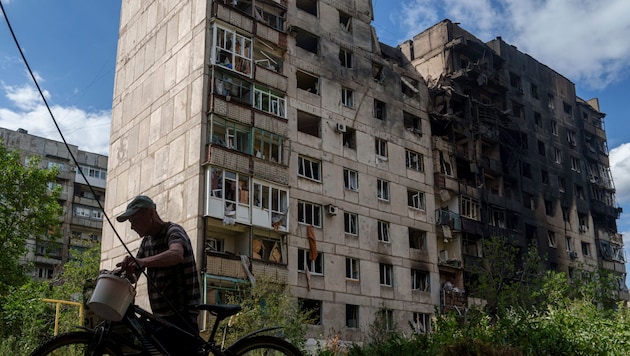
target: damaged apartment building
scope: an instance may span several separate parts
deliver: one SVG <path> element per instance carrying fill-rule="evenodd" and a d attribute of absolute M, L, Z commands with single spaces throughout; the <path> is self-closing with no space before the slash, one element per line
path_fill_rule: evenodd
<path fill-rule="evenodd" d="M 122 2 L 121 20 L 113 106 L 107 210 L 112 216 L 118 215 L 137 193 L 152 196 L 162 217 L 183 224 L 192 239 L 202 272 L 203 296 L 206 303 L 224 303 L 254 282 L 268 279 L 286 284 L 303 309 L 315 312 L 308 337 L 317 338 L 337 329 L 344 340 L 362 340 L 378 313 L 390 329 L 397 325 L 409 330 L 426 331 L 440 295 L 433 218 L 434 209 L 429 121 L 426 110 L 428 91 L 421 76 L 409 67 L 400 50 L 380 43 L 371 24 L 373 17 L 372 1 L 260 0 L 218 1 Z M 104 227 L 103 264 L 105 269 L 123 258 L 125 251 L 113 230 Z M 117 225 L 125 242 L 134 252 L 140 241 L 127 225 Z M 139 283 L 137 302 L 146 303 L 146 284 Z"/>
<path fill-rule="evenodd" d="M 592 262 L 622 275 L 621 242 L 615 224 L 614 189 L 608 168 L 601 112 L 595 103 L 576 99 L 573 83 L 499 40 L 486 45 L 449 22 L 443 22 L 395 48 L 379 42 L 373 26 L 372 1 L 265 0 L 140 2 L 123 0 L 122 5 L 112 116 L 106 210 L 112 217 L 121 213 L 136 194 L 151 195 L 162 218 L 183 224 L 196 248 L 205 303 L 224 303 L 254 282 L 270 279 L 287 285 L 304 310 L 313 311 L 315 318 L 308 335 L 311 339 L 326 338 L 333 329 L 342 340 L 363 341 L 378 314 L 388 329 L 396 326 L 406 332 L 427 332 L 436 306 L 459 310 L 466 307 L 466 263 L 482 257 L 481 240 L 492 235 L 506 235 L 523 248 L 532 242 L 549 255 L 549 268 L 568 269 L 579 261 Z M 134 253 L 141 242 L 127 224 L 119 224 L 120 236 L 108 226 L 103 227 L 102 268 L 110 268 L 125 256 L 122 240 Z M 140 282 L 136 301 L 146 306 L 146 282 Z M 443 285 L 452 286 L 447 297 Z"/>
<path fill-rule="evenodd" d="M 577 267 L 600 268 L 613 272 L 619 282 L 619 297 L 629 299 L 625 283 L 625 264 L 622 239 L 615 224 L 621 211 L 616 204 L 603 122 L 605 114 L 600 111 L 597 99 L 584 100 L 576 96 L 574 84 L 563 76 L 499 38 L 484 43 L 449 20 L 444 20 L 400 45 L 401 50 L 427 82 L 431 96 L 429 112 L 431 124 L 436 215 L 436 230 L 440 283 L 453 287 L 441 292 L 441 302 L 446 309 L 458 310 L 465 306 L 470 268 L 483 259 L 482 240 L 495 236 L 504 237 L 524 255 L 528 246 L 535 246 L 548 269 L 566 272 L 570 279 Z"/>

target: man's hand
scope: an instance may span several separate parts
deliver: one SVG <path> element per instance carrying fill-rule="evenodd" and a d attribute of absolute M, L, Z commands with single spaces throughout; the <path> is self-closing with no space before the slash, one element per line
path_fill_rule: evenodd
<path fill-rule="evenodd" d="M 138 272 L 140 272 L 141 268 L 141 266 L 139 262 L 139 259 L 136 259 L 130 256 L 125 256 L 122 262 L 118 262 L 116 266 L 121 268 L 128 277 L 136 277 Z"/>

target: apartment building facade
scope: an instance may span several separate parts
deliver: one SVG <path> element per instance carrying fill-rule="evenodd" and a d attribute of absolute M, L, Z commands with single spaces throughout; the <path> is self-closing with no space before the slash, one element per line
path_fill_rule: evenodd
<path fill-rule="evenodd" d="M 107 168 L 107 156 L 80 150 L 75 146 L 71 145 L 67 148 L 64 143 L 32 135 L 23 129 L 11 130 L 0 128 L 0 138 L 9 150 L 18 150 L 25 163 L 28 158 L 34 156 L 41 157 L 40 167 L 50 169 L 55 166 L 59 171 L 56 182 L 50 185 L 52 189 L 54 185 L 61 186 L 61 195 L 58 201 L 63 208 L 64 213 L 61 226 L 62 240 L 51 243 L 44 243 L 33 240 L 28 242 L 29 251 L 21 262 L 32 263 L 34 267 L 32 274 L 33 278 L 42 279 L 51 279 L 60 266 L 72 257 L 71 251 L 80 252 L 93 246 L 101 241 L 103 221 L 103 215 L 99 204 L 104 205 Z M 77 162 L 72 159 L 71 153 L 76 158 Z M 80 170 L 84 171 L 85 179 L 81 173 Z"/>
<path fill-rule="evenodd" d="M 615 200 L 615 189 L 610 171 L 603 114 L 596 99 L 584 100 L 576 96 L 575 85 L 565 77 L 504 41 L 499 37 L 485 44 L 450 20 L 444 20 L 399 46 L 412 65 L 427 80 L 431 98 L 430 111 L 435 177 L 436 216 L 440 282 L 450 281 L 461 290 L 466 288 L 468 267 L 480 262 L 483 257 L 482 241 L 493 236 L 504 236 L 525 255 L 528 246 L 535 246 L 549 270 L 565 271 L 570 279 L 578 268 L 603 268 L 617 276 L 620 298 L 628 299 L 622 236 L 618 233 L 616 222 L 621 211 Z M 460 293 L 442 293 L 450 307 L 460 307 L 465 300 Z"/>
<path fill-rule="evenodd" d="M 377 311 L 382 310 L 389 325 L 426 330 L 440 294 L 434 236 L 432 173 L 426 86 L 416 71 L 405 70 L 404 58 L 398 50 L 378 42 L 372 23 L 371 1 L 181 1 L 168 3 L 123 1 L 114 96 L 106 211 L 117 216 L 137 193 L 153 197 L 163 218 L 181 223 L 190 233 L 200 266 L 206 303 L 224 302 L 227 295 L 255 279 L 268 278 L 289 284 L 291 294 L 316 315 L 308 336 L 315 338 L 337 329 L 345 340 L 359 340 L 366 333 Z M 121 240 L 134 252 L 140 239 L 123 223 L 113 231 L 106 225 L 103 236 L 103 268 L 111 267 L 125 255 Z M 146 303 L 145 285 L 139 284 L 138 301 Z"/>
<path fill-rule="evenodd" d="M 535 243 L 550 267 L 570 272 L 580 262 L 606 268 L 622 276 L 625 267 L 615 220 L 618 216 L 605 148 L 604 116 L 596 102 L 576 98 L 574 85 L 564 77 L 499 40 L 485 44 L 447 20 L 395 48 L 379 42 L 372 24 L 372 1 L 271 0 L 138 2 L 125 0 L 122 4 L 111 132 L 106 212 L 115 217 L 136 194 L 147 194 L 155 200 L 162 218 L 183 224 L 191 237 L 202 275 L 204 301 L 218 304 L 254 279 L 270 279 L 287 284 L 306 309 L 315 310 L 316 320 L 308 332 L 311 338 L 326 337 L 333 329 L 344 340 L 362 340 L 379 311 L 391 328 L 428 332 L 434 308 L 463 312 L 467 306 L 467 267 L 483 258 L 482 240 L 499 234 L 522 248 Z M 126 223 L 103 229 L 102 266 L 110 269 L 126 254 L 123 244 L 135 253 L 140 240 Z M 146 305 L 146 283 L 139 283 L 137 301 Z"/>

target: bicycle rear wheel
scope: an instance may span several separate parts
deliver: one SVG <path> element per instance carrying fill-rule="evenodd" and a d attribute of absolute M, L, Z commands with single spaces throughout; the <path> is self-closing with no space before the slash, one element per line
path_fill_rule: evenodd
<path fill-rule="evenodd" d="M 58 336 L 50 340 L 42 345 L 33 352 L 30 356 L 118 356 L 123 355 L 116 346 L 108 342 L 104 342 L 96 348 L 94 347 L 95 339 L 95 334 L 90 332 L 70 332 Z"/>
<path fill-rule="evenodd" d="M 267 356 L 283 355 L 290 356 L 302 356 L 301 351 L 293 345 L 287 341 L 278 337 L 263 335 L 258 335 L 237 341 L 236 343 L 228 347 L 227 351 L 231 352 L 234 355 L 239 356 L 243 355 L 254 356 L 262 355 Z"/>

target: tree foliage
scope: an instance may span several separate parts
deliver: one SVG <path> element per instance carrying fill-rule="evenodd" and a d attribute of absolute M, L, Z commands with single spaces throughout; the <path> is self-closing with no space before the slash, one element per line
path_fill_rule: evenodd
<path fill-rule="evenodd" d="M 302 311 L 298 302 L 288 291 L 288 287 L 263 278 L 257 278 L 255 285 L 246 290 L 243 297 L 232 296 L 228 303 L 240 304 L 243 310 L 229 320 L 229 325 L 224 325 L 225 335 L 225 345 L 229 345 L 246 334 L 264 328 L 278 326 L 282 327 L 282 335 L 299 348 L 303 348 L 308 325 L 312 319 L 309 313 Z"/>
<path fill-rule="evenodd" d="M 0 164 L 2 168 L 0 175 L 0 261 L 3 273 L 0 274 L 0 295 L 5 294 L 11 286 L 19 286 L 27 280 L 24 268 L 18 260 L 26 254 L 28 238 L 55 241 L 59 236 L 60 218 L 63 212 L 58 202 L 60 189 L 49 190 L 48 184 L 55 182 L 58 171 L 54 169 L 43 169 L 38 166 L 42 159 L 35 156 L 29 157 L 27 165 L 23 165 L 18 152 L 8 150 L 0 140 Z"/>
<path fill-rule="evenodd" d="M 98 275 L 100 259 L 100 246 L 95 246 L 90 249 L 82 252 L 75 251 L 71 252 L 70 260 L 56 276 L 56 280 L 50 281 L 31 280 L 19 286 L 10 286 L 8 293 L 0 297 L 0 354 L 27 355 L 46 339 L 53 336 L 55 312 L 55 305 L 43 300 L 48 299 L 70 301 L 85 303 L 83 299 L 83 289 L 86 281 Z M 58 325 L 60 332 L 74 331 L 81 321 L 78 317 L 78 306 L 61 306 Z"/>

